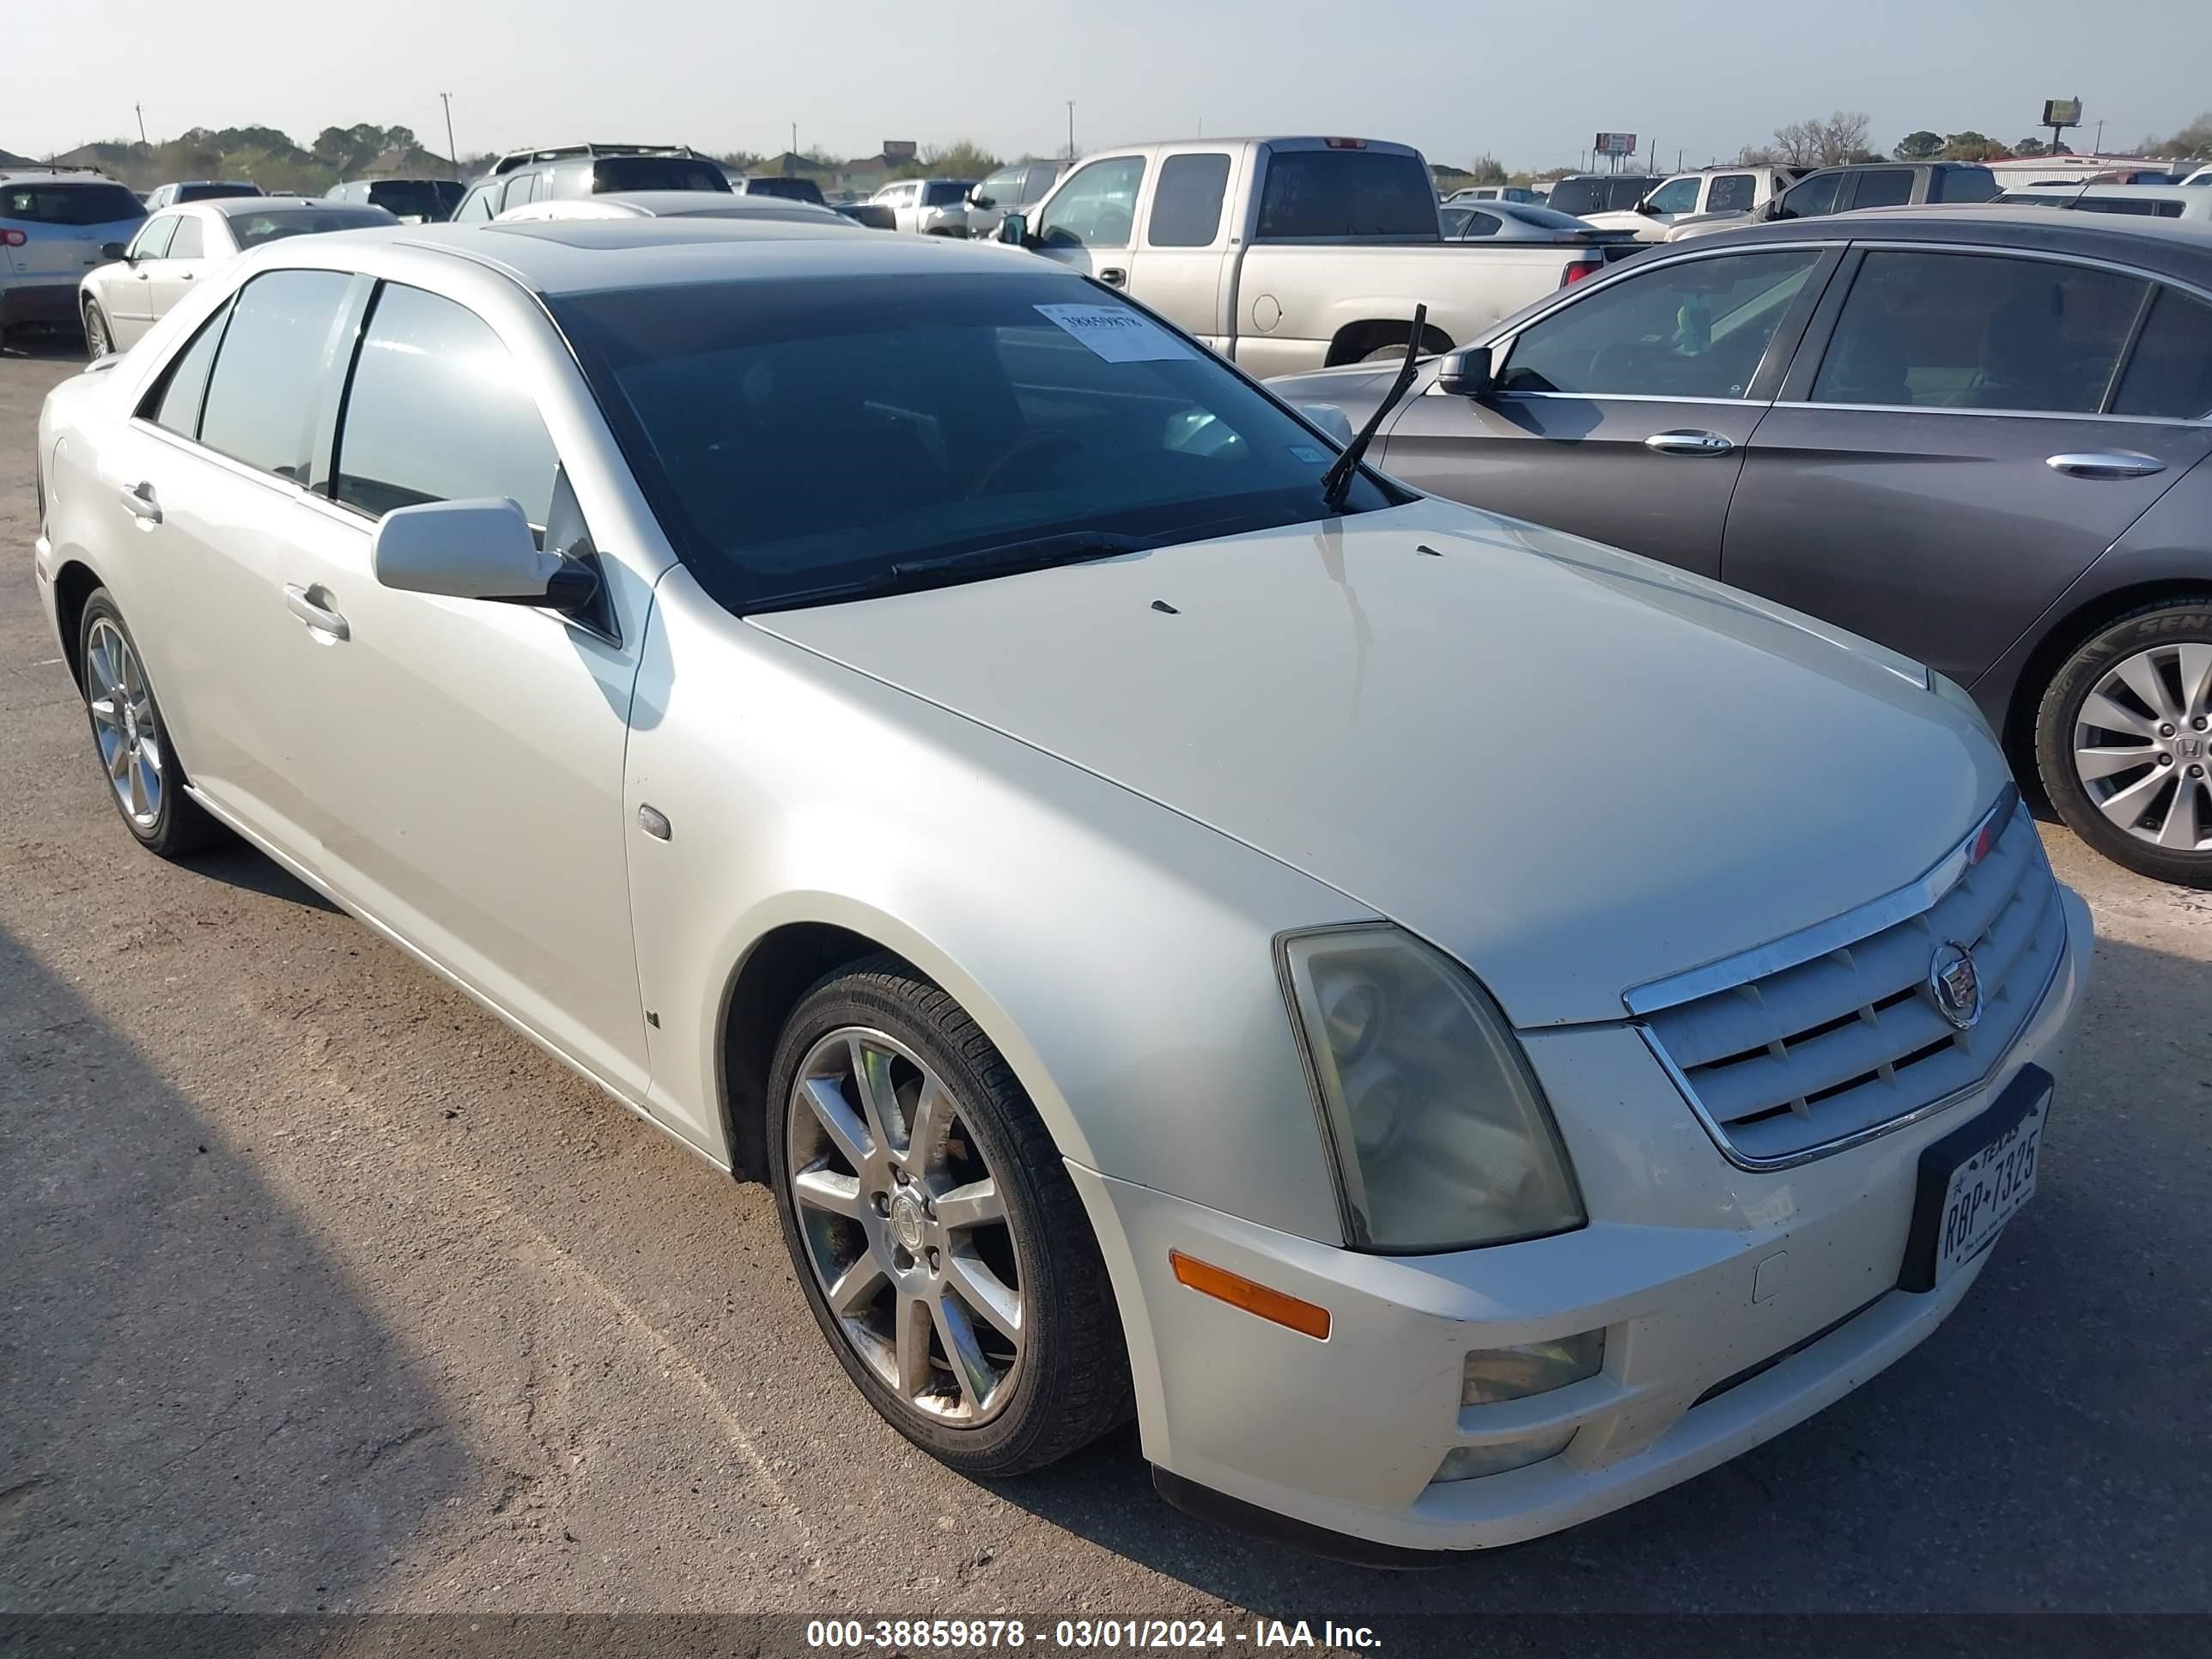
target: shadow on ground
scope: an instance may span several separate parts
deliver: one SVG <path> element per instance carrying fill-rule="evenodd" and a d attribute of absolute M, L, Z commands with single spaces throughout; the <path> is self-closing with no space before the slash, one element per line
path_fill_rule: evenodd
<path fill-rule="evenodd" d="M 100 1607 L 220 1607 L 252 1603 L 264 1575 L 308 1558 L 329 1567 L 313 1589 L 333 1605 L 363 1590 L 463 1476 L 462 1458 L 430 1390 L 376 1326 L 303 1221 L 256 1178 L 250 1148 L 225 1143 L 194 1106 L 12 935 L 0 932 L 0 1255 L 6 1266 L 0 1366 L 0 1607 L 16 1613 Z M 81 1576 L 101 1591 L 72 1593 Z"/>

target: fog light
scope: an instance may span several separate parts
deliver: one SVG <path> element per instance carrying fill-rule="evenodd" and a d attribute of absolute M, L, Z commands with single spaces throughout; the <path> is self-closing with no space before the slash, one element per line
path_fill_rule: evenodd
<path fill-rule="evenodd" d="M 1499 1474 L 1537 1463 L 1559 1455 L 1572 1439 L 1575 1431 L 1569 1429 L 1545 1437 L 1493 1445 L 1456 1447 L 1445 1456 L 1431 1483 L 1452 1482 Z"/>
<path fill-rule="evenodd" d="M 1600 1328 L 1558 1340 L 1467 1352 L 1463 1364 L 1462 1402 L 1464 1407 L 1495 1404 L 1559 1389 L 1596 1375 L 1603 1363 L 1604 1332 Z"/>

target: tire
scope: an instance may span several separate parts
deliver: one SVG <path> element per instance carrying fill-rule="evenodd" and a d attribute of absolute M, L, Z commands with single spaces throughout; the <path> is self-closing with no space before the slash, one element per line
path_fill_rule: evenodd
<path fill-rule="evenodd" d="M 1408 354 L 1408 343 L 1400 342 L 1375 348 L 1364 355 L 1358 361 L 1364 363 L 1394 362 L 1402 361 Z"/>
<path fill-rule="evenodd" d="M 2212 888 L 2212 597 L 2148 605 L 2117 619 L 2081 645 L 2051 678 L 2038 711 L 2034 738 L 2038 770 L 2055 810 L 2084 842 L 2117 863 L 2154 878 L 2188 886 Z"/>
<path fill-rule="evenodd" d="M 179 860 L 220 842 L 227 832 L 184 790 L 186 780 L 168 739 L 167 725 L 143 668 L 143 659 L 110 592 L 102 586 L 89 595 L 78 626 L 81 682 L 94 745 L 112 799 L 125 826 L 141 844 L 161 857 Z"/>
<path fill-rule="evenodd" d="M 83 309 L 82 325 L 88 360 L 95 361 L 114 351 L 112 329 L 102 310 L 96 301 L 88 301 Z"/>
<path fill-rule="evenodd" d="M 963 1475 L 988 1478 L 1021 1474 L 1054 1463 L 1127 1420 L 1133 1399 L 1123 1337 L 1104 1266 L 1060 1155 L 1009 1067 L 956 1001 L 905 963 L 886 955 L 837 971 L 802 998 L 778 1042 L 768 1096 L 769 1170 L 787 1244 L 811 1310 L 848 1376 L 877 1411 L 911 1441 Z M 860 1110 L 861 1069 L 878 1083 L 873 1112 Z M 981 1196 L 987 1181 L 1002 1219 L 986 1219 L 992 1202 Z"/>

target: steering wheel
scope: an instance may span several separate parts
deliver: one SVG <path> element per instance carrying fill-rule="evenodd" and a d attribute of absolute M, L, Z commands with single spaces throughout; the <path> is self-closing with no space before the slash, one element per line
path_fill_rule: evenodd
<path fill-rule="evenodd" d="M 1014 463 L 1032 453 L 1057 449 L 1079 451 L 1084 447 L 1080 440 L 1063 430 L 1053 429 L 1026 434 L 1006 448 L 983 469 L 967 492 L 964 499 L 974 499 L 992 492 L 992 486 Z"/>

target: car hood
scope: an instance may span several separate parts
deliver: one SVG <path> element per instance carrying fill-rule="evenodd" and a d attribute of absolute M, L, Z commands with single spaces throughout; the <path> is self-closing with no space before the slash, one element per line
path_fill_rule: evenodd
<path fill-rule="evenodd" d="M 1972 716 L 1926 691 L 1919 665 L 1801 616 L 1661 565 L 1549 531 L 1426 499 L 1396 509 L 951 587 L 750 617 L 754 626 L 1063 758 L 1308 873 L 1458 957 L 1522 1027 L 1621 1018 L 1626 990 L 1822 921 L 1916 879 L 1957 842 L 2003 787 L 2004 763 Z"/>

